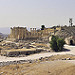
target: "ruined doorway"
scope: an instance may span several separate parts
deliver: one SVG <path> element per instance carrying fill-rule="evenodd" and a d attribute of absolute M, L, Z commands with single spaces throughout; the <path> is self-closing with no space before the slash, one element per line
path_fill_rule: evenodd
<path fill-rule="evenodd" d="M 73 40 L 70 40 L 70 45 L 73 45 Z"/>

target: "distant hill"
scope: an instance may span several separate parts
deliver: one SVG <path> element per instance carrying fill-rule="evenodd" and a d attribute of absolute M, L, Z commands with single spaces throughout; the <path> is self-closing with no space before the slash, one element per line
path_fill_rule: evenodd
<path fill-rule="evenodd" d="M 3 34 L 1 33 L 0 33 L 1 36 Z"/>
<path fill-rule="evenodd" d="M 10 27 L 0 27 L 0 33 L 2 34 L 6 34 L 4 35 L 10 34 Z"/>
<path fill-rule="evenodd" d="M 0 33 L 0 38 L 3 38 L 8 37 L 8 34 L 4 34 Z"/>

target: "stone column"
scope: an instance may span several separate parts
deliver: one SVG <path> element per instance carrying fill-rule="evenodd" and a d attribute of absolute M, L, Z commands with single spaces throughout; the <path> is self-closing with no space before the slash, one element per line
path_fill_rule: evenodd
<path fill-rule="evenodd" d="M 23 38 L 23 28 L 22 30 L 22 40 Z"/>
<path fill-rule="evenodd" d="M 30 28 L 30 32 L 32 32 L 32 28 Z"/>

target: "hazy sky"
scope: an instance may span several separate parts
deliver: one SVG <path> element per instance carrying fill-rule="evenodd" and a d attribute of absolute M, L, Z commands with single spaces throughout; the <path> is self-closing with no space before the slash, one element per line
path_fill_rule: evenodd
<path fill-rule="evenodd" d="M 42 25 L 40 24 L 45 24 L 47 28 L 48 27 L 49 27 L 53 25 L 63 25 L 67 24 L 68 26 L 68 22 L 69 18 L 73 18 L 73 22 L 75 25 L 75 0 L 0 0 L 0 27 L 6 27 L 19 26 L 34 27 L 39 27 Z"/>

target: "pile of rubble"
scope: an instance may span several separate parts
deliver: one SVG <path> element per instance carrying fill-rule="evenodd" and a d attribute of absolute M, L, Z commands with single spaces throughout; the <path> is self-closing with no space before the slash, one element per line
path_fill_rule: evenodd
<path fill-rule="evenodd" d="M 41 52 L 50 52 L 50 47 L 46 44 L 41 41 L 38 41 L 40 43 L 37 43 L 37 41 L 25 41 L 23 42 L 19 41 L 21 42 L 10 42 L 4 43 L 4 41 L 1 45 L 0 43 L 1 53 L 1 55 L 5 55 L 9 56 L 13 55 L 14 56 L 18 56 L 20 53 L 21 57 L 23 53 L 24 56 L 24 54 L 27 55 L 33 54 Z M 7 54 L 11 54 L 12 55 L 7 55 Z M 33 49 L 32 51 L 30 50 Z M 14 54 L 17 53 L 19 54 Z M 12 50 L 12 51 L 11 52 L 11 50 Z M 18 52 L 18 50 L 19 50 L 19 51 Z M 22 50 L 23 50 L 23 51 L 22 52 Z"/>
<path fill-rule="evenodd" d="M 75 60 L 75 55 L 72 55 L 69 54 L 65 55 L 56 55 L 52 56 L 54 55 L 47 57 L 41 57 L 38 59 L 30 60 L 32 59 L 28 60 L 22 60 L 10 61 L 4 62 L 0 62 L 0 66 L 3 66 L 13 64 L 17 64 L 30 63 L 37 63 L 45 61 L 49 61 L 62 60 Z"/>

